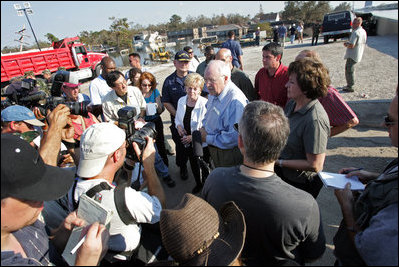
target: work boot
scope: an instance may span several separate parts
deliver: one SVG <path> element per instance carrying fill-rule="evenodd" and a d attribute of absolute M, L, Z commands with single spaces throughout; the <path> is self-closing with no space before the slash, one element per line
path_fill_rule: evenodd
<path fill-rule="evenodd" d="M 354 92 L 354 91 L 353 87 L 347 86 L 346 85 L 343 89 L 343 91 L 348 92 Z"/>

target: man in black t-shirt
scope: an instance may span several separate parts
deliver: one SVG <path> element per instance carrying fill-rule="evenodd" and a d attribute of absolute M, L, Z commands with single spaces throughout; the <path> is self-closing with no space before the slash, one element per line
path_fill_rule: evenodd
<path fill-rule="evenodd" d="M 281 107 L 264 101 L 253 101 L 246 106 L 237 128 L 239 133 L 238 146 L 244 158 L 242 165 L 226 168 L 217 168 L 212 171 L 205 183 L 201 196 L 217 210 L 227 201 L 234 201 L 243 212 L 246 220 L 247 230 L 246 240 L 242 254 L 243 264 L 248 265 L 282 265 L 303 264 L 307 261 L 319 258 L 325 252 L 325 238 L 321 222 L 318 204 L 311 195 L 288 184 L 274 173 L 274 164 L 285 145 L 289 134 L 289 123 Z"/>

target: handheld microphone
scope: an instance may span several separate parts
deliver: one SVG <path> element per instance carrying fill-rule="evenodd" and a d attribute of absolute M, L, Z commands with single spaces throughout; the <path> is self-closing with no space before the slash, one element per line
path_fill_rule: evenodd
<path fill-rule="evenodd" d="M 197 130 L 192 132 L 192 137 L 193 151 L 194 157 L 196 157 L 199 163 L 202 175 L 202 183 L 205 183 L 205 181 L 211 171 L 210 166 L 206 163 L 202 157 L 204 156 L 204 153 L 202 145 L 202 140 L 200 131 Z"/>
<path fill-rule="evenodd" d="M 203 151 L 202 144 L 202 140 L 200 131 L 197 130 L 192 132 L 192 136 L 193 152 L 194 156 L 199 157 L 203 157 Z"/>

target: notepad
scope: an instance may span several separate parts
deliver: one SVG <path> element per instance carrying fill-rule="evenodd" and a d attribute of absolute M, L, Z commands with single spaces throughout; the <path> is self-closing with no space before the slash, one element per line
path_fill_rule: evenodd
<path fill-rule="evenodd" d="M 326 172 L 319 172 L 318 174 L 322 181 L 325 187 L 330 187 L 338 189 L 344 189 L 347 182 L 351 183 L 351 190 L 354 191 L 364 190 L 365 186 L 364 184 L 360 182 L 357 176 L 354 176 L 347 178 L 345 174 L 332 173 Z"/>
<path fill-rule="evenodd" d="M 113 213 L 112 211 L 105 208 L 100 203 L 89 197 L 85 194 L 82 194 L 79 201 L 79 205 L 77 211 L 77 217 L 84 219 L 87 224 L 85 225 L 90 225 L 94 223 L 94 222 L 98 222 L 104 225 L 109 229 L 109 223 L 112 217 Z M 62 256 L 67 263 L 71 266 L 75 266 L 76 257 L 76 253 L 71 255 L 71 250 L 77 245 L 82 237 L 82 232 L 85 227 L 74 227 L 71 234 L 69 238 L 66 246 L 62 254 Z"/>
<path fill-rule="evenodd" d="M 155 115 L 156 113 L 157 104 L 155 103 L 147 103 L 146 106 L 146 115 L 149 116 Z"/>

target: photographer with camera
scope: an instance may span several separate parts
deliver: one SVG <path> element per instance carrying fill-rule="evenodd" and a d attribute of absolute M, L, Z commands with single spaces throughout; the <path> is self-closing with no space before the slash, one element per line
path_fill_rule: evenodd
<path fill-rule="evenodd" d="M 80 149 L 81 156 L 77 172 L 78 179 L 68 194 L 70 212 L 76 209 L 80 196 L 85 193 L 89 194 L 89 190 L 100 194 L 103 206 L 115 212 L 111 220 L 110 227 L 109 254 L 105 257 L 117 254 L 118 259 L 124 258 L 126 261 L 139 247 L 142 228 L 141 224 L 154 224 L 159 222 L 161 209 L 165 206 L 165 194 L 154 168 L 155 153 L 154 140 L 148 136 L 144 137 L 146 145 L 141 152 L 138 144 L 133 142 L 132 146 L 126 147 L 126 135 L 124 131 L 112 123 L 99 123 L 91 126 L 84 132 L 81 138 Z M 148 193 L 137 191 L 125 184 L 114 187 L 115 175 L 122 166 L 130 178 L 134 162 L 128 159 L 124 165 L 127 152 L 134 153 L 141 160 L 144 167 L 143 175 L 148 187 Z"/>
<path fill-rule="evenodd" d="M 135 129 L 139 129 L 146 123 L 144 119 L 146 114 L 146 101 L 140 89 L 134 86 L 127 86 L 127 82 L 120 71 L 113 71 L 107 75 L 106 82 L 113 90 L 106 95 L 103 100 L 103 113 L 107 122 L 112 122 L 117 123 L 120 117 L 118 114 L 119 110 L 125 107 L 131 107 L 135 110 L 134 117 Z M 164 163 L 158 152 L 156 152 L 155 167 L 158 173 L 169 187 L 175 186 L 175 183 L 170 176 L 168 168 Z"/>
<path fill-rule="evenodd" d="M 33 147 L 37 148 L 45 163 L 53 166 L 57 166 L 57 156 L 60 151 L 66 151 L 67 149 L 61 142 L 61 138 L 68 138 L 70 135 L 70 131 L 65 128 L 68 124 L 69 109 L 64 105 L 59 105 L 53 112 L 49 113 L 45 124 L 43 123 L 36 118 L 34 112 L 24 106 L 14 105 L 8 107 L 1 112 L 2 133 L 12 133 L 16 135 L 20 135 L 21 138 L 29 142 Z M 64 161 L 64 164 L 71 161 L 67 154 Z M 40 137 L 41 127 L 46 128 L 43 132 L 43 137 Z"/>
<path fill-rule="evenodd" d="M 4 94 L 2 93 L 1 109 L 3 110 L 7 107 L 15 104 L 31 108 L 37 104 L 39 100 L 44 100 L 47 96 L 45 92 L 39 91 L 35 79 L 29 78 L 32 76 L 27 76 L 28 78 L 17 79 L 10 84 L 10 85 L 6 87 Z"/>
<path fill-rule="evenodd" d="M 89 127 L 94 124 L 99 123 L 98 119 L 90 112 L 85 110 L 83 112 L 81 108 L 79 114 L 70 114 L 71 122 L 74 129 L 74 133 L 73 137 L 63 141 L 68 144 L 68 150 L 74 157 L 75 164 L 77 165 L 79 161 L 79 148 L 80 140 L 81 136 L 85 130 Z M 90 101 L 90 98 L 86 95 L 79 92 L 79 84 L 63 82 L 62 88 L 63 96 L 68 103 L 80 103 L 84 102 L 83 105 L 87 105 Z M 79 115 L 84 114 L 85 116 Z"/>

